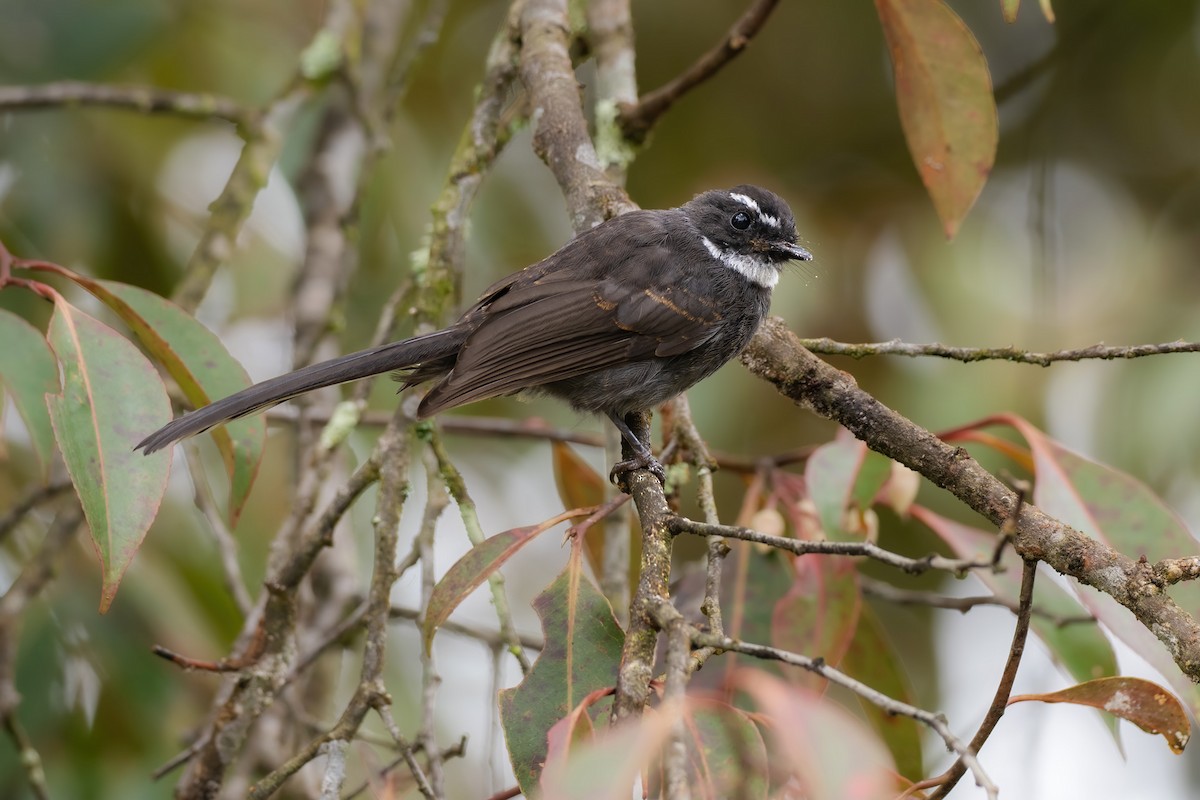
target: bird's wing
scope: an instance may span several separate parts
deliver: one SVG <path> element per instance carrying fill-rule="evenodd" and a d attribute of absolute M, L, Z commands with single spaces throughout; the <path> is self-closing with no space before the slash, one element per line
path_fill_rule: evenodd
<path fill-rule="evenodd" d="M 643 261 L 637 271 L 618 270 L 607 280 L 574 281 L 557 279 L 511 286 L 487 308 L 484 319 L 461 347 L 454 368 L 424 399 L 420 413 L 427 415 L 468 402 L 511 393 L 598 370 L 653 357 L 680 355 L 705 342 L 719 325 L 722 315 L 711 299 L 679 284 L 649 288 L 650 276 L 662 273 Z"/>

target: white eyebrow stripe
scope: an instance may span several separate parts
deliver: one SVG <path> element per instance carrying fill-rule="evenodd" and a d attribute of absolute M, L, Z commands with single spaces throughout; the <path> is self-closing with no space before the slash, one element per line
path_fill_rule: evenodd
<path fill-rule="evenodd" d="M 758 203 L 752 198 L 744 194 L 731 192 L 729 196 L 736 201 L 742 203 L 761 215 L 761 209 Z"/>
<path fill-rule="evenodd" d="M 780 220 L 775 216 L 765 213 L 754 199 L 744 194 L 730 192 L 729 196 L 736 201 L 745 205 L 754 211 L 763 223 L 776 229 L 781 227 Z"/>
<path fill-rule="evenodd" d="M 779 280 L 779 270 L 771 264 L 746 255 L 724 251 L 707 237 L 701 236 L 702 243 L 711 255 L 725 266 L 739 273 L 752 282 L 763 288 L 770 290 L 776 286 Z"/>

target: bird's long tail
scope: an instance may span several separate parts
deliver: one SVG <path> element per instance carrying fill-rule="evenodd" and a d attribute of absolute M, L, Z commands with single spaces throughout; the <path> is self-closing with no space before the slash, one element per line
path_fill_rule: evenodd
<path fill-rule="evenodd" d="M 262 382 L 175 419 L 137 444 L 135 448 L 150 454 L 187 437 L 200 433 L 225 422 L 254 413 L 313 390 L 427 363 L 453 355 L 463 343 L 466 333 L 453 327 L 429 334 L 383 345 L 319 363 Z"/>

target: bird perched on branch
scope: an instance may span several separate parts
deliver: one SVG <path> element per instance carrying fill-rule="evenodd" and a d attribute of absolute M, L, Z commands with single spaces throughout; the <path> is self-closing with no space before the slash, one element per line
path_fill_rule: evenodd
<path fill-rule="evenodd" d="M 264 381 L 178 418 L 136 445 L 148 454 L 230 420 L 251 414 L 312 390 L 394 371 L 403 387 L 435 381 L 417 409 L 422 418 L 477 400 L 526 391 L 540 392 L 563 399 L 575 409 L 608 416 L 636 455 L 615 465 L 610 478 L 633 469 L 650 468 L 661 480 L 665 473 L 647 445 L 631 432 L 626 415 L 650 410 L 690 388 L 741 352 L 765 317 L 784 262 L 813 258 L 797 241 L 793 213 L 782 199 L 766 189 L 745 184 L 726 191 L 706 191 L 678 208 L 629 212 L 580 234 L 550 256 L 493 284 L 456 322 L 444 329 L 336 358 Z"/>

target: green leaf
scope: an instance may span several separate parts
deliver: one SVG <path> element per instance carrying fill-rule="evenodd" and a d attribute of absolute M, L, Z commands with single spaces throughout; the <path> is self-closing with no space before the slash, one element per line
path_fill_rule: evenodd
<path fill-rule="evenodd" d="M 0 310 L 0 341 L 5 343 L 0 349 L 0 384 L 9 391 L 30 435 L 34 452 L 38 460 L 39 473 L 45 480 L 55 451 L 54 434 L 46 406 L 46 395 L 60 393 L 58 369 L 54 353 L 46 341 L 44 334 L 19 317 L 9 312 Z"/>
<path fill-rule="evenodd" d="M 228 352 L 217 336 L 192 316 L 170 301 L 138 287 L 111 281 L 98 281 L 72 273 L 62 273 L 93 294 L 115 312 L 175 380 L 193 407 L 199 407 L 248 387 L 252 383 L 243 367 Z M 266 422 L 260 415 L 231 421 L 210 431 L 231 477 L 228 516 L 231 526 L 236 524 L 257 475 L 266 439 Z"/>
<path fill-rule="evenodd" d="M 170 466 L 168 453 L 146 456 L 133 452 L 133 445 L 148 431 L 161 426 L 171 418 L 170 403 L 153 367 L 136 347 L 110 328 L 61 300 L 56 306 L 49 325 L 49 341 L 58 358 L 63 374 L 62 394 L 46 396 L 54 431 L 71 479 L 79 495 L 102 566 L 103 584 L 100 611 L 108 610 L 121 579 L 155 517 L 166 489 Z"/>
<path fill-rule="evenodd" d="M 1020 3 L 1020 0 L 1001 0 L 1002 13 L 1004 21 L 1011 24 L 1016 21 Z"/>
<path fill-rule="evenodd" d="M 998 119 L 987 65 L 979 44 L 961 19 L 941 0 L 875 0 L 892 59 L 899 112 L 908 147 L 918 171 L 930 195 L 948 238 L 952 238 L 980 193 L 993 166 L 998 138 Z"/>
<path fill-rule="evenodd" d="M 854 638 L 841 663 L 841 670 L 888 696 L 911 705 L 915 703 L 911 686 L 901 664 L 900 657 L 887 637 L 886 632 L 869 606 L 863 606 Z M 922 730 L 916 721 L 908 717 L 889 714 L 874 704 L 860 698 L 861 711 L 888 747 L 900 774 L 913 781 L 920 780 L 924 775 L 921 742 Z"/>
<path fill-rule="evenodd" d="M 886 457 L 869 451 L 864 443 L 848 435 L 839 435 L 835 440 L 818 448 L 807 458 L 804 475 L 810 496 L 816 506 L 824 532 L 829 539 L 839 541 L 862 540 L 862 535 L 845 530 L 846 511 L 852 507 L 862 510 L 870 507 L 873 499 L 890 476 L 891 462 Z"/>
<path fill-rule="evenodd" d="M 500 713 L 511 764 L 518 782 L 526 796 L 537 796 L 538 780 L 547 758 L 547 736 L 552 727 L 592 692 L 612 685 L 619 665 L 624 636 L 616 621 L 606 600 L 587 578 L 580 575 L 577 566 L 569 566 L 536 598 L 533 605 L 541 620 L 545 645 L 531 671 L 518 686 L 500 692 Z"/>

